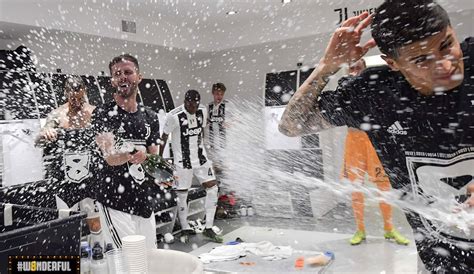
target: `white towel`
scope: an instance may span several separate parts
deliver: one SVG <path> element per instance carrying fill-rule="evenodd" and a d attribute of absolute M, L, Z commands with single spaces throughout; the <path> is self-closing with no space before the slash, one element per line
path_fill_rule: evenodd
<path fill-rule="evenodd" d="M 266 260 L 278 260 L 287 258 L 291 256 L 293 249 L 289 246 L 274 246 L 271 242 L 265 241 L 255 243 L 242 243 L 246 251 L 261 257 Z"/>
<path fill-rule="evenodd" d="M 245 250 L 242 245 L 238 244 L 239 245 L 227 245 L 219 246 L 215 248 L 208 253 L 205 253 L 198 256 L 203 263 L 207 263 L 223 261 L 236 260 L 241 257 L 247 256 Z"/>
<path fill-rule="evenodd" d="M 275 246 L 271 243 L 267 241 L 264 241 L 256 243 L 243 243 L 235 245 L 225 245 L 217 247 L 212 250 L 208 253 L 204 253 L 198 256 L 204 264 L 205 263 L 223 261 L 236 260 L 242 257 L 246 256 L 247 252 L 261 257 L 266 260 L 279 260 L 287 258 L 292 255 L 293 249 L 289 246 Z"/>

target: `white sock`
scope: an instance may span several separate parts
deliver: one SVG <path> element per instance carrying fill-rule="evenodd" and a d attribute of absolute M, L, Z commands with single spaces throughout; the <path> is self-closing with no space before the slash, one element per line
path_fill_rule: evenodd
<path fill-rule="evenodd" d="M 176 191 L 178 199 L 178 216 L 182 229 L 190 229 L 190 227 L 187 220 L 188 214 L 188 207 L 187 202 L 188 192 L 187 190 L 185 191 Z"/>
<path fill-rule="evenodd" d="M 205 227 L 208 228 L 212 228 L 216 211 L 217 202 L 218 198 L 218 188 L 216 185 L 210 188 L 206 188 L 206 198 L 205 202 L 206 218 L 206 222 Z"/>

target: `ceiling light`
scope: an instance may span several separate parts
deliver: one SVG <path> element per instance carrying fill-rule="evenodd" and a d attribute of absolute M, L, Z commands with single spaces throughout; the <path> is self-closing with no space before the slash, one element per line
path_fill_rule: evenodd
<path fill-rule="evenodd" d="M 237 11 L 229 11 L 225 14 L 229 15 L 233 15 L 237 14 Z"/>
<path fill-rule="evenodd" d="M 283 5 L 284 4 L 287 4 L 293 1 L 291 0 L 282 0 Z"/>

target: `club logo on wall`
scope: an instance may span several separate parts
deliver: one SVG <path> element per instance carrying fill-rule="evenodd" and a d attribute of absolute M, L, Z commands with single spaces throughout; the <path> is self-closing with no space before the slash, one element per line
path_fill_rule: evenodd
<path fill-rule="evenodd" d="M 375 12 L 376 8 L 370 8 L 358 10 L 354 10 L 350 11 L 347 7 L 342 8 L 334 9 L 334 12 L 338 13 L 339 17 L 339 19 L 337 25 L 339 25 L 344 21 L 353 16 L 357 16 L 363 13 L 364 12 L 369 12 L 367 13 L 372 14 Z"/>

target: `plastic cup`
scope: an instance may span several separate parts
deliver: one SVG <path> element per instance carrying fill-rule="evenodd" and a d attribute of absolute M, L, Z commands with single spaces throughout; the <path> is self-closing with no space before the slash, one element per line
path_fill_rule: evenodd
<path fill-rule="evenodd" d="M 109 272 L 110 273 L 112 273 L 125 274 L 129 272 L 129 270 L 126 258 L 124 253 L 122 249 L 115 249 L 108 251 L 105 253 L 106 255 Z"/>

